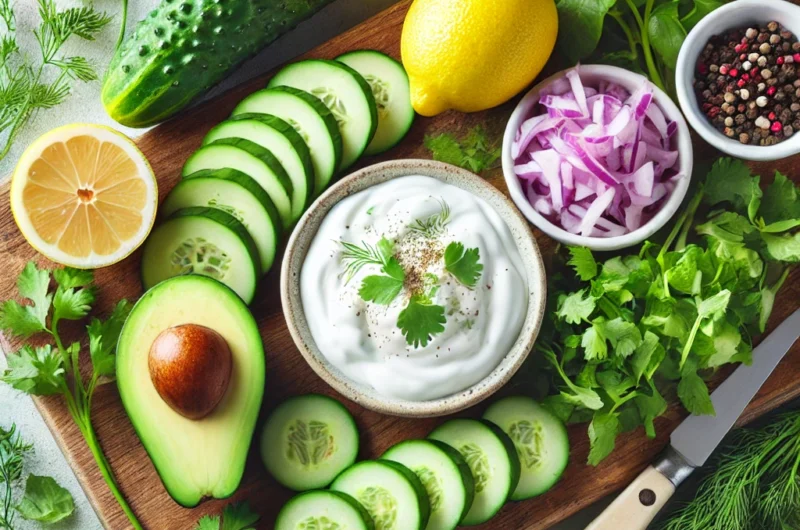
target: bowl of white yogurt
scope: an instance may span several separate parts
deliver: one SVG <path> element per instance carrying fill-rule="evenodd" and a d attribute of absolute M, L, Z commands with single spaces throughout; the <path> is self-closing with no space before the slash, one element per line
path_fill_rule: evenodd
<path fill-rule="evenodd" d="M 290 239 L 281 271 L 281 295 L 288 328 L 301 354 L 319 376 L 346 397 L 374 411 L 401 416 L 428 417 L 454 413 L 486 399 L 510 379 L 529 354 L 540 329 L 546 301 L 546 281 L 541 255 L 528 225 L 507 197 L 485 181 L 463 169 L 430 160 L 401 160 L 377 164 L 358 171 L 334 185 L 314 203 L 299 222 Z"/>

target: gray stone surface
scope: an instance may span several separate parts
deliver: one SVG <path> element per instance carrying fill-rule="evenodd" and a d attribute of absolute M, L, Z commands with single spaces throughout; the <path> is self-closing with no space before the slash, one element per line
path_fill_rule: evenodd
<path fill-rule="evenodd" d="M 61 524 L 49 527 L 55 530 L 93 530 L 102 528 L 80 487 L 78 482 L 30 398 L 0 384 L 0 425 L 6 427 L 15 422 L 25 438 L 35 444 L 35 454 L 26 461 L 26 472 L 52 476 L 73 494 L 76 504 L 75 514 Z M 296 56 L 342 32 L 392 4 L 396 0 L 338 0 L 318 15 L 275 43 L 212 91 L 209 96 L 217 94 Z M 120 127 L 105 114 L 99 98 L 100 82 L 86 84 L 76 83 L 73 92 L 63 105 L 34 117 L 18 138 L 10 154 L 0 162 L 0 176 L 8 175 L 25 147 L 40 135 L 54 127 L 75 122 L 91 122 L 113 126 L 134 137 L 145 131 Z M 103 71 L 111 56 L 120 20 L 116 18 L 102 33 L 95 43 L 72 39 L 65 47 L 65 52 L 83 55 L 95 64 L 99 72 Z M 34 58 L 39 51 L 31 31 L 38 22 L 35 0 L 16 0 L 15 7 L 18 17 L 18 32 L 21 48 Z M 130 0 L 128 31 L 157 4 L 158 0 Z M 576 530 L 584 527 L 590 519 L 586 513 L 575 521 L 556 526 L 554 530 Z M 110 13 L 118 13 L 120 3 L 114 0 L 95 0 L 93 5 Z M 18 530 L 40 527 L 18 518 Z M 56 0 L 59 6 L 83 5 L 79 0 Z M 0 355 L 0 371 L 6 367 L 4 356 Z"/>

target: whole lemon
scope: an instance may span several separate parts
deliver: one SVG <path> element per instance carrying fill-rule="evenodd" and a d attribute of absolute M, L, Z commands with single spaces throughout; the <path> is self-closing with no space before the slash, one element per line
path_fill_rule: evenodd
<path fill-rule="evenodd" d="M 432 116 L 449 109 L 471 112 L 487 109 L 503 103 L 524 89 L 539 73 L 550 56 L 556 41 L 558 25 L 558 17 L 554 0 L 415 0 L 407 13 L 401 37 L 402 61 L 410 78 L 412 106 L 420 115 Z"/>

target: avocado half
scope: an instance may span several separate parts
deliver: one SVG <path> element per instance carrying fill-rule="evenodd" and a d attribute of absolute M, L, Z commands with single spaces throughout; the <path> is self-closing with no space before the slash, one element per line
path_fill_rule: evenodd
<path fill-rule="evenodd" d="M 117 353 L 117 383 L 125 410 L 168 492 L 176 502 L 186 507 L 196 506 L 204 497 L 225 498 L 233 494 L 240 483 L 263 395 L 265 379 L 265 356 L 257 324 L 247 307 L 237 295 L 223 284 L 206 276 L 188 275 L 169 279 L 158 284 L 144 294 L 132 310 L 120 334 Z M 184 324 L 195 324 L 209 328 L 222 335 L 231 350 L 232 368 L 229 383 L 221 400 L 210 414 L 198 420 L 189 419 L 175 412 L 160 396 L 151 379 L 148 364 L 150 347 L 161 331 Z"/>

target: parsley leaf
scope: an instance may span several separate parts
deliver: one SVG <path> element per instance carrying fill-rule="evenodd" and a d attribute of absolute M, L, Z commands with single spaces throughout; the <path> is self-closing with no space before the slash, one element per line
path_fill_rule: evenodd
<path fill-rule="evenodd" d="M 34 395 L 51 395 L 61 393 L 65 385 L 65 372 L 59 352 L 48 345 L 37 347 L 25 345 L 21 349 L 7 356 L 8 369 L 0 376 L 0 380 L 23 392 Z"/>
<path fill-rule="evenodd" d="M 759 211 L 762 215 L 765 223 L 769 225 L 783 221 L 795 220 L 800 219 L 800 202 L 795 184 L 784 175 L 777 171 L 774 180 L 766 189 L 764 193 Z"/>
<path fill-rule="evenodd" d="M 771 258 L 778 261 L 782 261 L 790 263 L 796 263 L 800 262 L 800 232 L 793 234 L 788 234 L 776 235 L 768 233 L 762 233 L 761 236 L 766 246 L 766 250 Z"/>
<path fill-rule="evenodd" d="M 5 301 L 0 308 L 0 328 L 5 329 L 22 338 L 27 338 L 36 333 L 47 329 L 46 319 L 50 309 L 52 295 L 48 294 L 50 275 L 46 270 L 39 270 L 33 262 L 28 262 L 18 279 L 17 285 L 20 296 L 31 301 L 30 305 L 24 306 L 13 300 Z"/>
<path fill-rule="evenodd" d="M 443 332 L 446 321 L 444 307 L 434 304 L 427 295 L 416 294 L 411 297 L 407 306 L 398 315 L 397 325 L 406 338 L 408 344 L 416 348 L 420 346 L 425 347 L 435 334 Z"/>
<path fill-rule="evenodd" d="M 621 429 L 619 418 L 615 413 L 596 413 L 593 418 L 588 429 L 590 444 L 590 450 L 588 458 L 589 465 L 596 466 L 613 451 L 615 444 L 615 440 Z"/>
<path fill-rule="evenodd" d="M 582 336 L 581 345 L 585 351 L 584 355 L 586 360 L 601 360 L 607 357 L 608 351 L 603 323 L 602 319 L 596 319 L 589 328 L 585 330 Z"/>
<path fill-rule="evenodd" d="M 595 308 L 596 303 L 594 298 L 583 289 L 565 296 L 559 298 L 559 303 L 558 316 L 562 318 L 569 324 L 578 324 L 584 321 L 588 321 L 589 316 L 591 315 Z"/>
<path fill-rule="evenodd" d="M 109 317 L 104 322 L 94 317 L 86 328 L 89 338 L 89 349 L 94 372 L 99 376 L 113 376 L 115 372 L 115 351 L 119 335 L 123 325 L 132 307 L 131 303 L 124 299 L 117 304 Z"/>
<path fill-rule="evenodd" d="M 61 269 L 54 269 L 52 273 L 55 280 L 59 285 L 65 289 L 84 287 L 92 283 L 94 279 L 93 271 L 77 269 L 69 267 L 65 267 Z"/>
<path fill-rule="evenodd" d="M 95 299 L 95 290 L 91 287 L 87 287 L 78 289 L 74 288 L 66 288 L 59 286 L 56 290 L 53 300 L 53 321 L 57 323 L 60 319 L 75 320 L 83 318 L 88 314 Z"/>
<path fill-rule="evenodd" d="M 24 495 L 16 509 L 23 518 L 49 524 L 55 523 L 64 519 L 73 513 L 75 507 L 73 499 L 69 491 L 59 485 L 53 478 L 46 476 L 29 475 L 26 482 Z"/>
<path fill-rule="evenodd" d="M 194 530 L 220 530 L 220 516 L 204 515 L 198 522 Z"/>
<path fill-rule="evenodd" d="M 391 257 L 383 267 L 382 270 L 386 275 L 372 275 L 365 277 L 359 290 L 359 295 L 363 300 L 382 305 L 389 305 L 399 294 L 403 287 L 405 279 L 405 273 L 402 267 L 396 258 Z"/>
<path fill-rule="evenodd" d="M 641 333 L 634 323 L 625 321 L 619 317 L 605 323 L 603 328 L 605 335 L 611 343 L 616 355 L 623 357 L 629 357 L 642 342 Z"/>
<path fill-rule="evenodd" d="M 665 413 L 667 408 L 667 403 L 658 390 L 652 382 L 650 383 L 651 395 L 640 393 L 634 398 L 634 402 L 639 412 L 640 417 L 645 428 L 646 435 L 650 438 L 655 438 L 656 435 L 654 423 L 654 419 Z"/>
<path fill-rule="evenodd" d="M 480 258 L 479 248 L 474 248 L 466 249 L 462 243 L 458 242 L 451 242 L 446 248 L 444 253 L 445 269 L 449 272 L 463 285 L 470 288 L 474 288 L 483 270 L 483 265 L 479 262 Z"/>
<path fill-rule="evenodd" d="M 761 191 L 758 185 L 759 179 L 752 176 L 748 167 L 740 160 L 724 157 L 717 160 L 706 178 L 704 190 L 704 199 L 709 205 L 713 206 L 722 202 L 730 202 L 739 212 L 747 209 L 753 197 L 761 197 Z"/>
<path fill-rule="evenodd" d="M 452 133 L 443 133 L 435 136 L 426 135 L 423 141 L 425 147 L 430 150 L 435 160 L 458 166 L 469 170 L 475 173 L 479 173 L 489 168 L 499 159 L 501 152 L 501 147 L 498 142 L 494 144 L 490 141 L 484 128 L 478 125 L 469 132 L 461 143 Z"/>
<path fill-rule="evenodd" d="M 571 257 L 568 264 L 574 268 L 577 275 L 582 281 L 586 281 L 590 280 L 596 276 L 598 272 L 598 265 L 592 254 L 591 250 L 585 247 L 569 247 L 568 250 Z"/>

